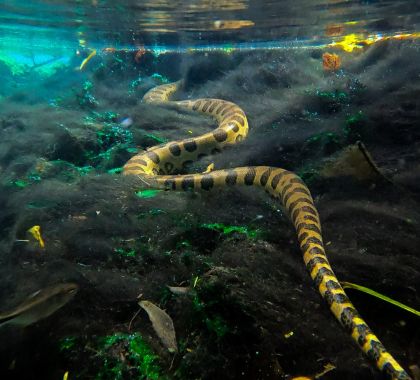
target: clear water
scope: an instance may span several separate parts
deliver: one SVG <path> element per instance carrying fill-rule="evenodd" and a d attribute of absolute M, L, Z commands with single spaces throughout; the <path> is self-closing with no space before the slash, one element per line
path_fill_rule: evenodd
<path fill-rule="evenodd" d="M 342 1 L 336 0 L 314 1 L 233 0 L 169 1 L 159 0 L 139 1 L 135 0 L 115 1 L 96 0 L 76 1 L 33 1 L 7 0 L 0 3 L 0 54 L 19 54 L 23 60 L 42 62 L 46 55 L 57 57 L 71 54 L 80 47 L 100 49 L 110 47 L 121 49 L 136 49 L 140 46 L 158 49 L 187 49 L 193 47 L 217 49 L 228 45 L 252 48 L 277 48 L 286 46 L 321 45 L 348 34 L 357 33 L 366 37 L 372 34 L 412 33 L 419 30 L 420 13 L 418 0 L 378 1 Z"/>

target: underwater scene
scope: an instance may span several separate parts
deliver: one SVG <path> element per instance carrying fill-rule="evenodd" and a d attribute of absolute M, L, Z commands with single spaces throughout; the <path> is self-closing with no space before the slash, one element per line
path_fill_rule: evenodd
<path fill-rule="evenodd" d="M 338 380 L 367 379 L 420 380 L 420 2 L 416 0 L 31 0 L 3 0 L 0 9 L 0 379 L 197 380 L 227 379 Z"/>

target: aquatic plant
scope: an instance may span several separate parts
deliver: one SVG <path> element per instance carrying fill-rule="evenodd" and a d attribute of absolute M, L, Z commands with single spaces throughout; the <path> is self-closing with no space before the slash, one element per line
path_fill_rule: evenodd
<path fill-rule="evenodd" d="M 59 341 L 59 347 L 60 351 L 68 351 L 72 349 L 76 346 L 77 342 L 77 338 L 73 336 L 69 336 L 64 338 Z"/>
<path fill-rule="evenodd" d="M 134 80 L 130 83 L 130 91 L 129 91 L 130 93 L 134 92 L 134 89 L 138 87 L 142 81 L 142 78 L 140 77 Z"/>
<path fill-rule="evenodd" d="M 199 225 L 201 228 L 205 228 L 221 232 L 225 235 L 227 235 L 231 234 L 235 232 L 239 233 L 244 234 L 249 238 L 255 239 L 259 237 L 261 233 L 261 231 L 257 229 L 252 229 L 246 226 L 229 226 L 222 223 L 204 223 Z"/>
<path fill-rule="evenodd" d="M 120 174 L 122 172 L 123 168 L 121 167 L 116 167 L 118 168 L 114 168 L 107 170 L 107 173 L 113 175 Z"/>
<path fill-rule="evenodd" d="M 382 300 L 400 308 L 409 312 L 417 316 L 420 316 L 420 311 L 418 311 L 402 303 L 382 294 L 371 289 L 360 285 L 348 282 L 342 282 L 342 284 L 343 288 L 354 289 L 359 291 L 365 293 Z"/>
<path fill-rule="evenodd" d="M 115 248 L 114 251 L 114 252 L 120 256 L 127 258 L 129 258 L 136 257 L 137 253 L 136 250 L 132 249 L 119 248 Z"/>
<path fill-rule="evenodd" d="M 158 208 L 153 208 L 146 212 L 139 213 L 137 217 L 139 219 L 143 219 L 152 216 L 156 216 L 161 214 L 165 214 L 167 212 L 163 210 Z"/>
<path fill-rule="evenodd" d="M 66 182 L 71 182 L 78 178 L 79 178 L 88 174 L 94 170 L 93 166 L 89 165 L 82 166 L 78 166 L 68 161 L 59 159 L 50 161 L 42 159 L 31 168 L 26 176 L 21 176 L 18 178 L 8 180 L 8 185 L 21 189 L 22 189 L 40 182 L 45 179 L 53 177 L 58 178 Z"/>
<path fill-rule="evenodd" d="M 13 179 L 9 180 L 9 185 L 22 189 L 28 186 L 38 182 L 41 181 L 41 176 L 35 173 L 30 172 L 26 177 L 26 178 Z"/>
<path fill-rule="evenodd" d="M 348 95 L 346 92 L 338 90 L 330 91 L 326 91 L 316 90 L 316 94 L 319 98 L 333 101 L 342 104 L 346 103 L 348 100 Z"/>
<path fill-rule="evenodd" d="M 149 189 L 145 189 L 147 190 L 141 190 L 136 192 L 136 195 L 140 198 L 152 198 L 156 196 L 162 190 Z"/>
<path fill-rule="evenodd" d="M 124 373 L 131 369 L 135 370 L 139 379 L 157 380 L 167 378 L 163 374 L 158 362 L 158 357 L 144 340 L 141 335 L 137 333 L 132 334 L 117 333 L 103 337 L 98 340 L 98 346 L 100 354 L 103 360 L 104 368 L 98 374 L 97 379 L 120 379 L 124 378 Z M 113 353 L 116 348 L 120 353 L 119 357 L 115 357 Z"/>
<path fill-rule="evenodd" d="M 306 183 L 310 184 L 319 177 L 319 170 L 316 168 L 311 164 L 310 164 L 306 166 L 297 171 L 297 173 L 302 180 Z"/>
<path fill-rule="evenodd" d="M 354 142 L 364 137 L 368 131 L 364 130 L 366 123 L 366 117 L 363 111 L 359 110 L 358 112 L 351 114 L 346 117 L 345 124 L 343 129 L 346 137 L 349 142 Z"/>
<path fill-rule="evenodd" d="M 84 82 L 82 87 L 82 91 L 78 93 L 76 93 L 76 98 L 78 102 L 78 103 L 82 109 L 90 109 L 94 108 L 99 104 L 98 102 L 93 95 L 91 91 L 93 88 L 93 83 L 88 80 Z"/>
<path fill-rule="evenodd" d="M 97 137 L 97 141 L 99 145 L 102 150 L 106 150 L 115 145 L 122 144 L 131 144 L 133 140 L 133 136 L 131 131 L 118 125 L 112 124 L 114 125 L 106 125 L 100 130 L 96 132 Z"/>
<path fill-rule="evenodd" d="M 338 144 L 338 136 L 333 132 L 321 132 L 312 136 L 306 140 L 306 143 L 310 143 L 317 142 L 321 141 L 325 143 L 330 143 L 332 142 Z"/>
<path fill-rule="evenodd" d="M 314 93 L 308 90 L 308 96 L 314 96 L 315 111 L 326 113 L 335 113 L 341 111 L 345 105 L 349 104 L 350 100 L 350 96 L 347 92 L 340 89 L 328 90 L 329 91 L 318 89 L 316 89 Z"/>
<path fill-rule="evenodd" d="M 118 119 L 119 115 L 118 113 L 112 111 L 108 111 L 102 112 L 93 111 L 88 115 L 84 117 L 85 121 L 89 123 L 97 122 L 98 123 L 116 123 Z"/>
<path fill-rule="evenodd" d="M 157 80 L 164 84 L 165 83 L 169 83 L 169 79 L 166 77 L 158 73 L 154 73 L 150 76 L 154 79 L 158 79 Z"/>
<path fill-rule="evenodd" d="M 305 142 L 304 146 L 304 150 L 309 152 L 320 151 L 324 152 L 324 154 L 328 155 L 335 152 L 341 148 L 344 144 L 344 138 L 339 136 L 336 132 L 322 131 L 324 132 L 317 133 L 308 138 Z"/>
<path fill-rule="evenodd" d="M 165 138 L 157 136 L 157 135 L 149 133 L 145 133 L 145 136 L 151 139 L 160 144 L 162 144 L 168 142 L 169 140 Z"/>
<path fill-rule="evenodd" d="M 223 314 L 223 310 L 225 310 L 224 304 L 230 302 L 226 300 L 227 294 L 227 289 L 221 289 L 220 284 L 207 281 L 200 281 L 198 276 L 191 282 L 195 283 L 192 301 L 192 309 L 195 315 L 196 322 L 207 330 L 214 339 L 219 340 L 225 337 L 228 333 L 232 331 L 232 328 Z"/>
<path fill-rule="evenodd" d="M 27 181 L 20 179 L 16 180 L 12 180 L 9 182 L 10 184 L 11 185 L 22 189 L 29 185 L 29 183 Z"/>
<path fill-rule="evenodd" d="M 80 350 L 85 358 L 87 352 L 84 350 L 89 346 L 89 353 L 95 353 L 84 367 L 75 369 L 72 374 L 76 378 L 94 378 L 98 380 L 120 380 L 128 378 L 133 378 L 146 380 L 163 380 L 167 379 L 159 363 L 159 358 L 139 333 L 130 334 L 118 332 L 113 334 L 94 338 L 82 339 L 84 338 L 67 337 L 59 341 L 59 348 L 69 359 L 76 356 Z"/>

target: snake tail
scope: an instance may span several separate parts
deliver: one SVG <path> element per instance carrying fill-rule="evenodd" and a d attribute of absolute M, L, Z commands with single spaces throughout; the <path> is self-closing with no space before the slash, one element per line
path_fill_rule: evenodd
<path fill-rule="evenodd" d="M 171 142 L 154 147 L 131 158 L 124 166 L 123 174 L 137 176 L 152 188 L 179 191 L 209 191 L 216 188 L 223 188 L 237 185 L 261 187 L 271 196 L 279 200 L 286 211 L 295 228 L 305 264 L 319 292 L 336 318 L 368 357 L 375 362 L 378 368 L 394 380 L 406 380 L 411 378 L 386 349 L 359 314 L 347 296 L 331 267 L 325 252 L 322 236 L 320 219 L 309 190 L 302 180 L 293 172 L 280 168 L 264 166 L 253 166 L 211 171 L 207 173 L 179 175 L 174 173 L 181 172 L 192 162 L 206 155 L 215 153 L 230 145 L 240 142 L 248 134 L 248 121 L 242 109 L 234 103 L 218 99 L 202 99 L 178 101 L 170 101 L 171 95 L 176 92 L 182 81 L 155 87 L 144 95 L 143 102 L 160 105 L 170 105 L 203 113 L 216 119 L 218 126 L 215 130 L 200 136 Z"/>

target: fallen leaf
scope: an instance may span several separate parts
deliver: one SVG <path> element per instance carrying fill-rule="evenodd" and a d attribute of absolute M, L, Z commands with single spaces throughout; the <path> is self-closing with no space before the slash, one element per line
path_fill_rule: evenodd
<path fill-rule="evenodd" d="M 173 294 L 180 295 L 186 295 L 190 293 L 191 292 L 191 288 L 189 287 L 182 287 L 172 286 L 168 286 L 168 288 Z"/>
<path fill-rule="evenodd" d="M 175 331 L 172 319 L 166 312 L 155 305 L 152 302 L 145 300 L 139 302 L 139 306 L 143 308 L 147 313 L 154 329 L 163 344 L 171 353 L 178 352 Z"/>

